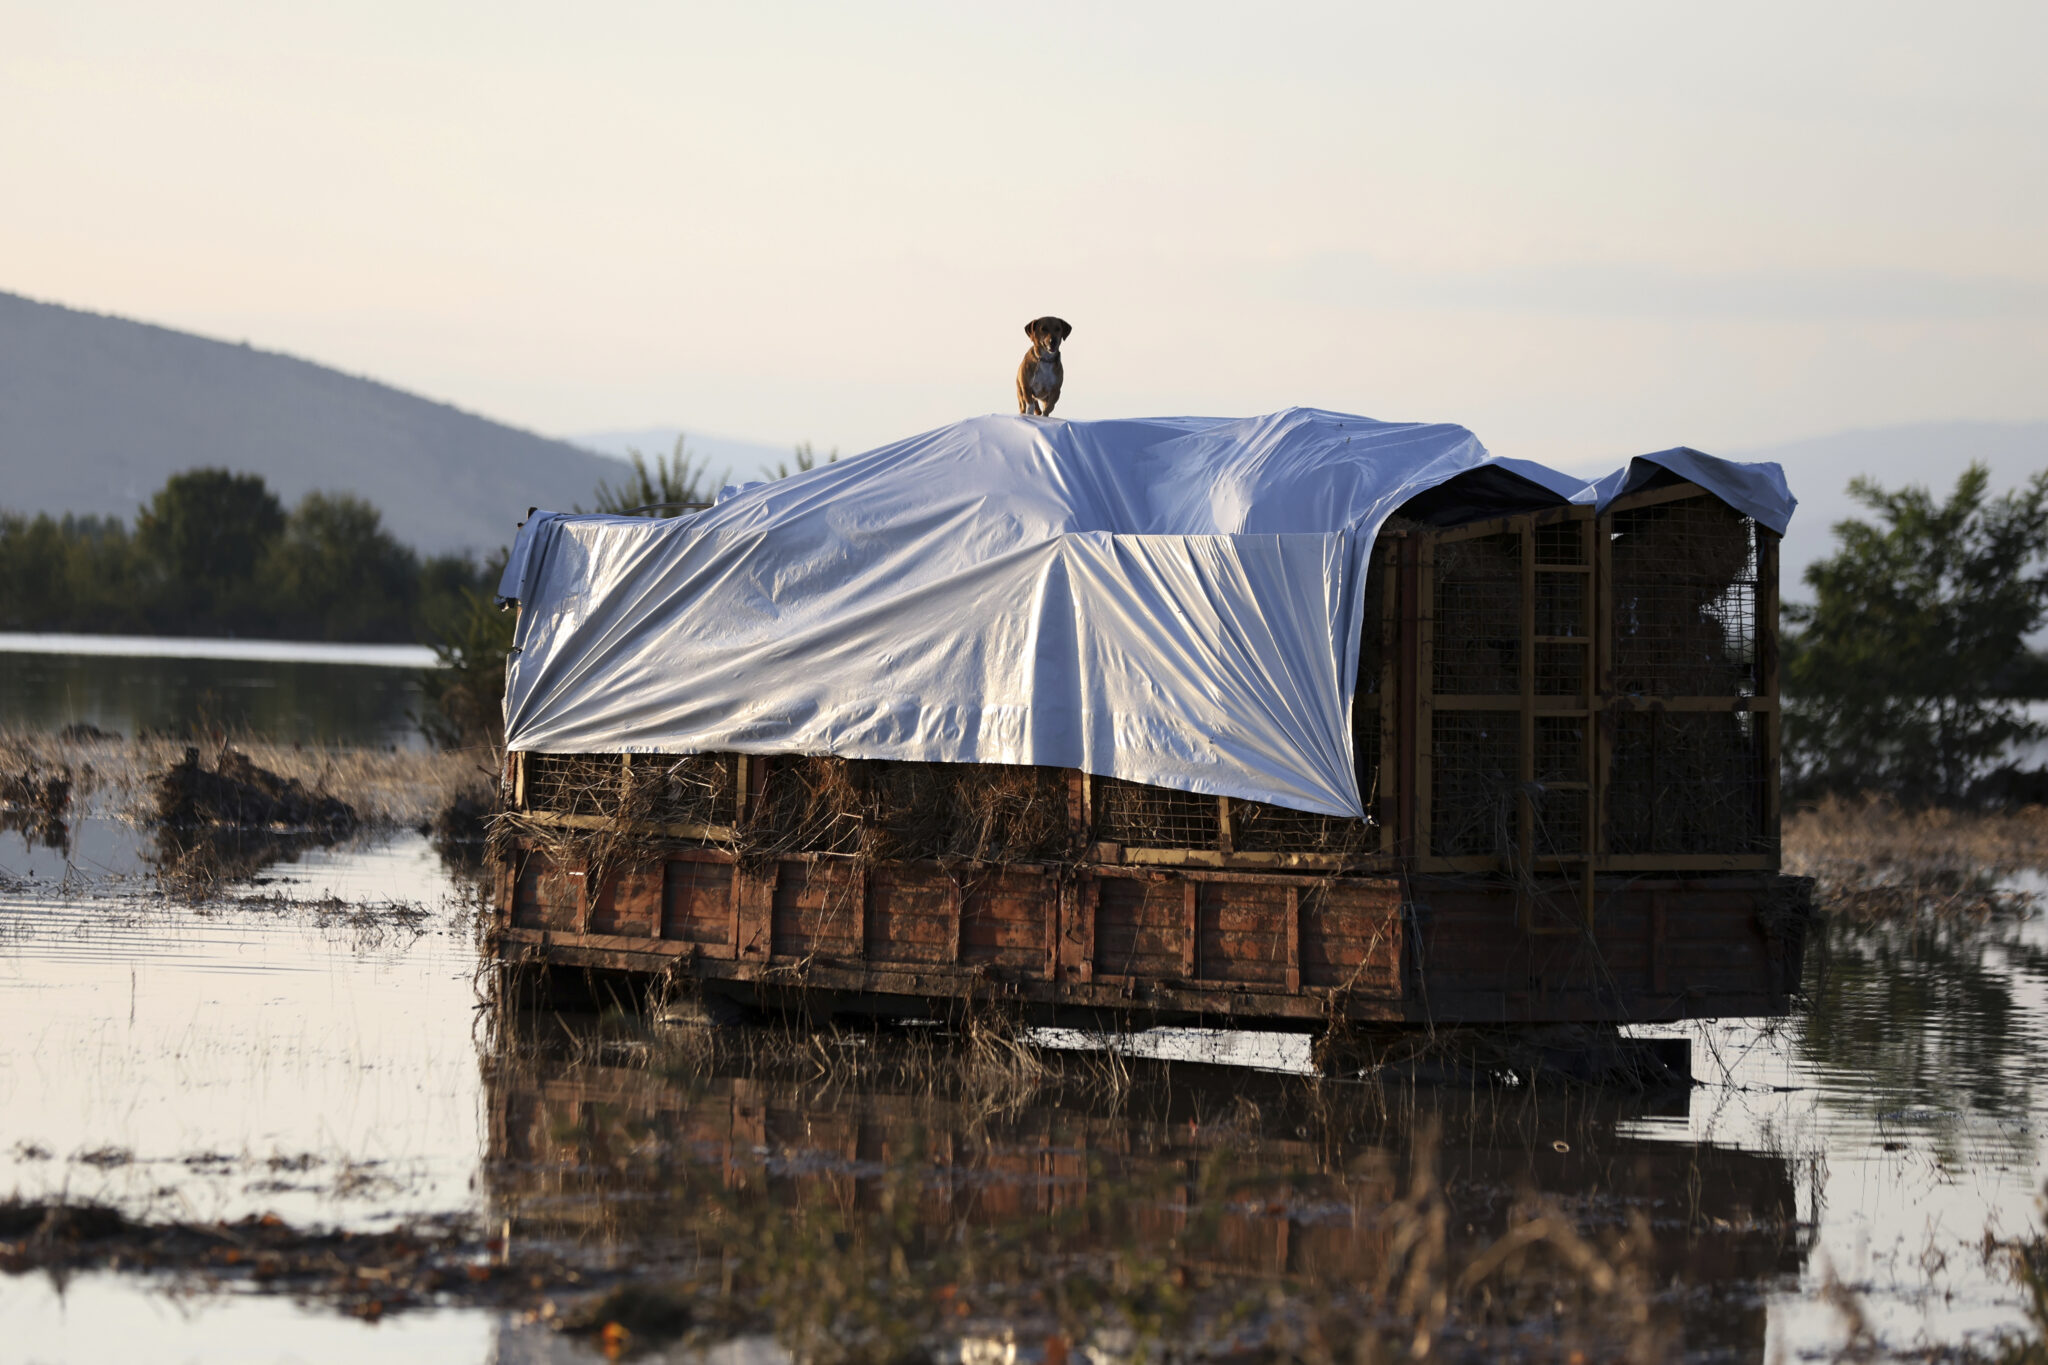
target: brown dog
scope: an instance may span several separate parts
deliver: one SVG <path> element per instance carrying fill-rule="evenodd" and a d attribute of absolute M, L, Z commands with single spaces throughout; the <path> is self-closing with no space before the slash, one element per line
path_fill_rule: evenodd
<path fill-rule="evenodd" d="M 1071 334 L 1072 326 L 1057 317 L 1045 316 L 1026 324 L 1025 331 L 1033 344 L 1021 363 L 1016 376 L 1017 395 L 1020 414 L 1049 416 L 1059 399 L 1063 382 L 1063 366 L 1060 356 L 1060 344 Z"/>

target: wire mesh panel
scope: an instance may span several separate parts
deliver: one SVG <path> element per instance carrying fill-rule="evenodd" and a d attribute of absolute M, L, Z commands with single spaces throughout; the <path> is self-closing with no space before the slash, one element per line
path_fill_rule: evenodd
<path fill-rule="evenodd" d="M 1587 793 L 1583 790 L 1562 790 L 1540 789 L 1533 794 L 1532 856 L 1537 859 L 1584 857 L 1588 851 Z"/>
<path fill-rule="evenodd" d="M 1580 696 L 1585 688 L 1589 663 L 1586 645 L 1574 643 L 1543 642 L 1535 645 L 1534 692 L 1540 696 Z"/>
<path fill-rule="evenodd" d="M 1538 573 L 1535 579 L 1535 633 L 1540 636 L 1585 638 L 1588 576 L 1580 573 L 1545 573 Z"/>
<path fill-rule="evenodd" d="M 1535 720 L 1535 778 L 1540 783 L 1585 781 L 1587 776 L 1587 720 L 1577 716 L 1539 716 Z"/>
<path fill-rule="evenodd" d="M 1583 519 L 1554 522 L 1535 528 L 1534 558 L 1537 566 L 1581 566 L 1587 564 L 1587 544 Z"/>
<path fill-rule="evenodd" d="M 1212 849 L 1219 847 L 1220 825 L 1217 797 L 1171 790 L 1112 778 L 1097 778 L 1095 789 L 1097 838 L 1129 847 Z"/>
<path fill-rule="evenodd" d="M 869 803 L 858 765 L 847 760 L 821 755 L 780 756 L 772 760 L 758 800 L 751 804 L 741 834 L 742 851 L 753 857 L 772 857 L 816 852 L 855 853 L 863 847 L 869 820 Z"/>
<path fill-rule="evenodd" d="M 1771 851 L 1763 820 L 1765 777 L 1759 759 L 1760 728 L 1753 713 L 1634 711 L 1616 715 L 1611 770 L 1605 789 L 1605 831 L 1610 852 L 1618 854 L 1745 854 Z"/>
<path fill-rule="evenodd" d="M 612 816 L 620 812 L 624 771 L 619 754 L 551 754 L 527 753 L 524 759 L 524 790 L 526 807 L 533 810 L 585 816 Z"/>
<path fill-rule="evenodd" d="M 1068 856 L 1074 843 L 1067 770 L 1052 767 L 911 762 L 878 762 L 865 765 L 877 840 L 872 851 L 879 857 L 914 859 L 966 859 L 991 862 L 1043 862 Z"/>
<path fill-rule="evenodd" d="M 1509 533 L 1438 544 L 1435 548 L 1433 663 L 1434 692 L 1445 695 L 1511 695 L 1519 693 L 1522 621 L 1521 541 L 1518 535 Z"/>
<path fill-rule="evenodd" d="M 1729 697 L 1753 694 L 1756 688 L 1757 552 L 1755 523 L 1717 499 L 1703 495 L 1615 513 L 1611 522 L 1614 690 L 1625 695 Z"/>
<path fill-rule="evenodd" d="M 1365 820 L 1307 812 L 1261 802 L 1233 799 L 1230 804 L 1233 849 L 1245 852 L 1276 852 L 1360 856 L 1376 848 L 1375 828 Z"/>
<path fill-rule="evenodd" d="M 632 793 L 630 805 L 634 813 L 652 821 L 675 824 L 730 825 L 736 817 L 737 767 L 735 756 L 727 754 L 664 755 L 635 755 L 629 761 L 628 772 Z"/>
<path fill-rule="evenodd" d="M 1513 711 L 1438 711 L 1432 726 L 1430 852 L 1445 857 L 1503 854 L 1514 848 L 1517 819 L 1515 794 L 1519 785 L 1520 715 Z"/>

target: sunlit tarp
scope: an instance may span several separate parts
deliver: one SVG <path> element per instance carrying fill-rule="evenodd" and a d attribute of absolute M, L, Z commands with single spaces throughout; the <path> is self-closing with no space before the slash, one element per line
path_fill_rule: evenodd
<path fill-rule="evenodd" d="M 1307 408 L 1253 418 L 1079 422 L 1000 415 L 968 420 L 785 480 L 732 491 L 710 510 L 668 519 L 536 513 L 523 528 L 499 592 L 523 604 L 506 696 L 507 742 L 515 751 L 825 753 L 858 758 L 1063 766 L 1191 792 L 1235 796 L 1332 814 L 1363 814 L 1350 736 L 1368 552 L 1385 517 L 1411 497 L 1493 462 L 1472 433 L 1451 424 L 1391 424 Z M 1585 494 L 1583 483 L 1536 467 L 1512 480 L 1537 506 Z"/>

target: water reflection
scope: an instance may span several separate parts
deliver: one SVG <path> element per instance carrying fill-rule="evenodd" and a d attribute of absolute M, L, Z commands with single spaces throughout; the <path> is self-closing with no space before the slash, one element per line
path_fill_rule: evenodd
<path fill-rule="evenodd" d="M 1690 1355 L 1752 1360 L 1831 1347 L 1841 1339 L 1837 1316 L 1813 1298 L 1826 1266 L 1855 1286 L 1887 1340 L 1951 1340 L 2015 1322 L 2015 1294 L 1979 1252 L 1986 1227 L 2016 1235 L 2034 1223 L 2048 1049 L 2048 926 L 2037 918 L 1829 929 L 1805 1011 L 1773 1030 L 1731 1020 L 1697 1030 L 1707 1085 L 1674 1108 L 1571 1093 L 1334 1090 L 1242 1068 L 1136 1062 L 1128 1089 L 1061 1081 L 1017 1103 L 992 1104 L 903 1070 L 768 1058 L 706 1062 L 673 1034 L 545 1015 L 477 1033 L 473 892 L 418 835 L 294 851 L 259 845 L 229 859 L 221 895 L 187 904 L 155 894 L 156 836 L 114 819 L 72 819 L 62 850 L 27 830 L 0 839 L 0 1189 L 108 1199 L 146 1217 L 278 1212 L 289 1219 L 367 1227 L 416 1213 L 453 1213 L 661 1276 L 722 1275 L 731 1255 L 787 1254 L 789 1298 L 823 1301 L 840 1242 L 892 1237 L 917 1269 L 972 1248 L 992 1283 L 973 1310 L 1032 1315 L 1034 1290 L 1113 1278 L 1119 1261 L 1158 1299 L 1214 1289 L 1264 1322 L 1274 1291 L 1296 1306 L 1354 1304 L 1385 1270 L 1418 1155 L 1435 1154 L 1452 1265 L 1486 1245 L 1542 1195 L 1608 1254 L 1643 1214 L 1653 1314 Z M 593 1358 L 582 1345 L 493 1319 L 455 1358 Z M 41 1323 L 58 1308 L 8 1282 L 9 1300 Z M 237 1330 L 231 1303 L 200 1315 L 222 1334 Z M 1187 1057 L 1190 1039 L 1160 1035 L 1148 1049 Z M 423 920 L 373 913 L 396 901 L 424 908 Z"/>
<path fill-rule="evenodd" d="M 777 1273 L 759 1254 L 762 1239 L 783 1241 L 793 1281 L 833 1277 L 831 1249 L 889 1245 L 922 1284 L 958 1275 L 961 1301 L 1031 1340 L 1057 1329 L 1061 1303 L 1047 1284 L 1099 1274 L 1105 1285 L 1160 1275 L 1155 1311 L 1169 1335 L 1249 1312 L 1256 1318 L 1338 1313 L 1386 1276 L 1406 1232 L 1395 1215 L 1420 1160 L 1436 1169 L 1447 1218 L 1446 1266 L 1463 1265 L 1507 1231 L 1516 1207 L 1551 1199 L 1591 1236 L 1618 1234 L 1640 1215 L 1647 1229 L 1647 1282 L 1661 1286 L 1652 1309 L 1674 1350 L 1761 1360 L 1766 1336 L 1766 1289 L 1797 1276 L 1805 1260 L 1792 1163 L 1782 1156 L 1645 1140 L 1623 1131 L 1640 1104 L 1561 1090 L 1513 1096 L 1310 1086 L 1301 1078 L 1186 1063 L 1135 1062 L 1127 1085 L 1104 1085 L 1083 1066 L 1021 1103 L 933 1089 L 913 1064 L 896 1068 L 866 1054 L 844 1068 L 823 1051 L 726 1067 L 657 1041 L 607 1044 L 554 1018 L 524 1020 L 485 1065 L 490 1223 L 517 1238 L 575 1243 L 652 1274 L 713 1281 L 743 1262 L 752 1277 Z M 886 1034 L 839 1038 L 829 1048 L 865 1054 L 918 1045 Z M 767 1311 L 799 1335 L 814 1307 L 807 1297 L 778 1307 L 770 1293 Z"/>
<path fill-rule="evenodd" d="M 2035 1156 L 2034 1133 L 2024 1117 L 2040 1111 L 2043 1081 L 2048 1077 L 2048 948 L 2037 920 L 2016 916 L 1979 924 L 1911 919 L 1867 926 L 1840 919 L 1827 929 L 1824 954 L 1810 984 L 1812 1007 L 1796 1021 L 1800 1057 L 1829 1077 L 1857 1078 L 1853 1089 L 1828 1086 L 1830 1100 L 1883 1127 L 1927 1132 L 1945 1161 L 2028 1162 Z"/>
<path fill-rule="evenodd" d="M 414 721 L 423 701 L 412 668 L 297 660 L 233 659 L 33 653 L 0 650 L 0 726 L 52 731 L 82 723 L 126 735 L 148 732 L 186 733 L 197 727 L 245 730 L 288 743 L 324 742 L 415 747 L 423 744 Z"/>

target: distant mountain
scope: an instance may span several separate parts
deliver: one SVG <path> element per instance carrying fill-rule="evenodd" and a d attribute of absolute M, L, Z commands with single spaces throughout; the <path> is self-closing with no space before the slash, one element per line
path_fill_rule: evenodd
<path fill-rule="evenodd" d="M 2008 490 L 2048 466 L 2048 422 L 2008 423 L 1949 421 L 1857 430 L 1745 450 L 1712 452 L 1732 459 L 1776 461 L 1782 465 L 1799 505 L 1781 551 L 1781 575 L 1786 597 L 1811 600 L 1801 578 L 1806 565 L 1834 550 L 1833 524 L 1848 518 L 1869 519 L 1870 512 L 1846 493 L 1848 482 L 1861 474 L 1889 489 L 1917 483 L 1942 496 L 1953 490 L 1956 478 L 1973 460 L 1989 466 L 1993 493 Z"/>
<path fill-rule="evenodd" d="M 530 506 L 589 505 L 597 482 L 620 475 L 619 461 L 306 361 L 133 321 L 70 309 L 0 292 L 0 506 L 11 510 L 91 513 L 132 519 L 138 506 L 174 472 L 202 465 L 259 473 L 288 505 L 312 489 L 354 493 L 380 508 L 393 535 L 424 552 L 487 550 L 508 542 Z"/>
<path fill-rule="evenodd" d="M 651 459 L 672 454 L 677 437 L 685 438 L 687 452 L 707 465 L 712 478 L 728 473 L 732 482 L 752 481 L 772 472 L 778 464 L 789 464 L 793 458 L 793 448 L 700 433 L 676 427 L 651 427 L 578 434 L 567 438 L 578 446 L 623 459 L 636 450 Z M 827 452 L 819 451 L 821 460 Z"/>

